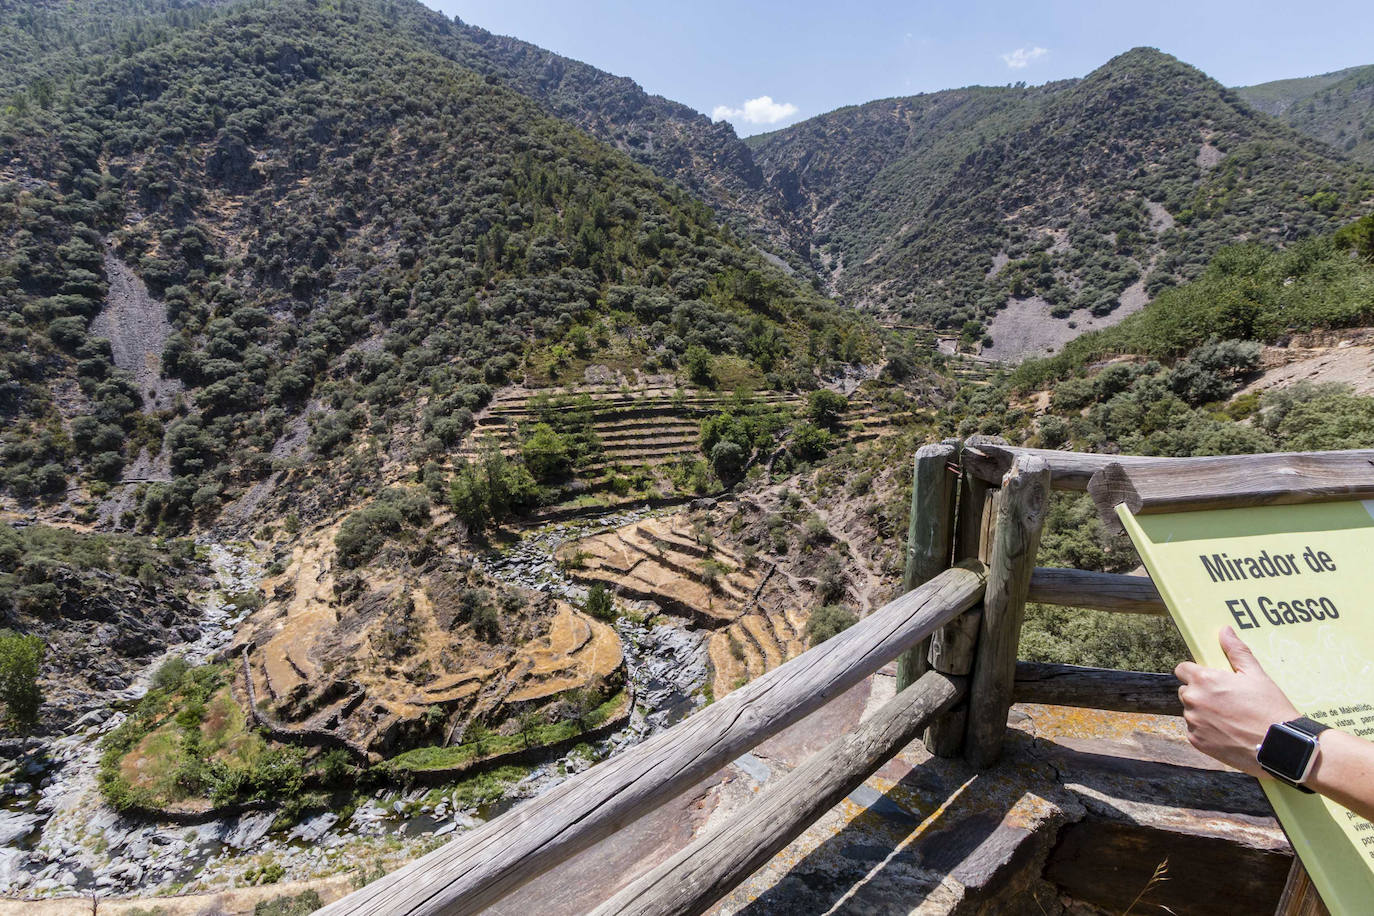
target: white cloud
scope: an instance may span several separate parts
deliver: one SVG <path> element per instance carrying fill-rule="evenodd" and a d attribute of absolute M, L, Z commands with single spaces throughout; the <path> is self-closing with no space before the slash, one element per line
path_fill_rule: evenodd
<path fill-rule="evenodd" d="M 798 109 L 795 104 L 775 102 L 770 96 L 764 95 L 759 97 L 745 101 L 741 107 L 735 108 L 725 105 L 717 105 L 712 112 L 712 120 L 741 121 L 752 124 L 775 124 L 797 113 Z"/>
<path fill-rule="evenodd" d="M 1035 45 L 1035 47 L 1025 47 L 1000 55 L 1009 69 L 1024 69 L 1034 61 L 1045 56 L 1049 53 L 1047 49 Z"/>

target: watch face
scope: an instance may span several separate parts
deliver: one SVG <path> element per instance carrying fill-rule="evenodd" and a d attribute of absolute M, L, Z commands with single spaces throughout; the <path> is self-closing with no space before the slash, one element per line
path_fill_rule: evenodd
<path fill-rule="evenodd" d="M 1316 741 L 1310 737 L 1287 728 L 1279 723 L 1270 727 L 1257 753 L 1258 762 L 1267 770 L 1295 782 L 1301 781 L 1307 774 L 1308 765 L 1315 751 Z"/>

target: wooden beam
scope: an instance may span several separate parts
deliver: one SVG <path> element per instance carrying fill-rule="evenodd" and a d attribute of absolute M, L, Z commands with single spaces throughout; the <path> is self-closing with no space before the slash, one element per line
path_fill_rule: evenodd
<path fill-rule="evenodd" d="M 902 591 L 906 592 L 922 584 L 950 566 L 953 522 L 957 482 L 953 467 L 958 451 L 959 439 L 923 446 L 917 450 L 914 462 L 912 499 Z M 914 683 L 927 668 L 929 641 L 924 641 L 898 658 L 897 687 L 899 691 Z"/>
<path fill-rule="evenodd" d="M 1033 602 L 1121 613 L 1166 616 L 1168 611 L 1156 587 L 1148 576 L 1123 575 L 1064 568 L 1037 567 L 1032 572 L 1028 600 Z"/>
<path fill-rule="evenodd" d="M 665 731 L 593 767 L 539 797 L 521 805 L 319 911 L 330 915 L 439 914 L 458 916 L 475 913 L 687 789 L 745 751 L 835 699 L 954 617 L 976 604 L 983 593 L 985 573 L 977 563 L 943 571 L 931 581 L 883 606 L 840 634 L 763 675 Z"/>
<path fill-rule="evenodd" d="M 1012 696 L 1015 702 L 1078 707 L 1122 712 L 1182 716 L 1182 707 L 1178 695 L 1179 681 L 1171 674 L 1163 674 L 1044 663 L 1017 662 Z"/>
<path fill-rule="evenodd" d="M 1021 628 L 1032 571 L 1049 502 L 1050 468 L 1044 460 L 1032 455 L 1017 456 L 996 497 L 996 519 L 989 552 L 988 578 L 970 690 L 964 756 L 975 767 L 988 767 L 999 756 L 1011 700 Z"/>
<path fill-rule="evenodd" d="M 758 798 L 724 824 L 704 834 L 592 912 L 594 916 L 699 916 L 757 870 L 873 774 L 881 765 L 912 741 L 931 718 L 957 701 L 965 689 L 965 681 L 931 671 L 902 691 L 849 734 L 839 737 L 774 784 L 767 786 Z"/>
<path fill-rule="evenodd" d="M 1270 454 L 1173 459 L 1167 465 L 1111 463 L 1094 474 L 1088 488 L 1103 520 L 1120 530 L 1115 508 L 1123 502 L 1134 515 L 1374 498 L 1374 450 L 1343 451 Z"/>
<path fill-rule="evenodd" d="M 1019 456 L 1032 456 L 1042 458 L 1050 468 L 1052 489 L 1084 491 L 1094 473 L 1113 463 L 1133 466 L 1142 463 L 1169 463 L 1180 459 L 1083 453 L 1009 446 L 990 443 L 964 449 L 963 464 L 965 471 L 995 486 L 1010 469 L 1015 458 Z"/>
<path fill-rule="evenodd" d="M 986 482 L 964 471 L 960 476 L 954 540 L 953 559 L 975 558 L 986 564 L 995 492 Z M 981 621 L 981 608 L 974 608 L 949 623 L 932 635 L 929 650 L 930 669 L 949 675 L 968 676 L 972 669 Z M 967 724 L 967 705 L 962 703 L 933 719 L 923 736 L 923 741 L 932 754 L 946 758 L 961 756 Z M 966 449 L 992 445 L 1006 445 L 1000 437 L 973 435 L 964 444 Z"/>

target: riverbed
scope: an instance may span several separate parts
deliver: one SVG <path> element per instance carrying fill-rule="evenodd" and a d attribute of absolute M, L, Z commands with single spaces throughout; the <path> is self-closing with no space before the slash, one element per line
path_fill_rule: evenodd
<path fill-rule="evenodd" d="M 0 772 L 0 894 L 33 896 L 162 894 L 213 890 L 266 880 L 306 880 L 353 871 L 359 883 L 417 856 L 527 799 L 542 794 L 578 772 L 672 724 L 700 705 L 708 671 L 704 638 L 679 619 L 656 617 L 651 625 L 623 617 L 616 625 L 624 646 L 627 674 L 636 705 L 626 726 L 597 743 L 590 755 L 582 748 L 535 767 L 504 787 L 500 798 L 464 808 L 462 795 L 445 787 L 383 788 L 362 797 L 339 792 L 325 809 L 308 810 L 291 820 L 274 810 L 255 810 L 191 825 L 123 817 L 103 802 L 97 783 L 101 738 L 125 720 L 125 711 L 149 690 L 154 673 L 169 656 L 180 656 L 195 665 L 213 660 L 226 649 L 248 611 L 238 612 L 229 597 L 257 589 L 264 575 L 263 559 L 252 544 L 202 541 L 215 582 L 201 597 L 201 636 L 149 664 L 106 708 L 81 718 L 66 735 L 48 739 Z M 478 558 L 481 565 L 497 579 L 581 604 L 586 592 L 559 570 L 554 551 L 565 542 L 646 517 L 650 511 L 636 510 L 524 531 L 513 542 Z"/>

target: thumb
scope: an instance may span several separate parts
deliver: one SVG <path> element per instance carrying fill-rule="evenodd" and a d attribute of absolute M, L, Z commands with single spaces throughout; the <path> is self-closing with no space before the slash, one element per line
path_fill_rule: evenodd
<path fill-rule="evenodd" d="M 1249 647 L 1241 640 L 1232 627 L 1226 626 L 1220 630 L 1220 644 L 1234 670 L 1239 673 L 1264 673 L 1262 666 Z"/>

